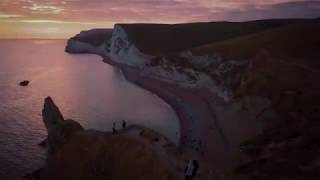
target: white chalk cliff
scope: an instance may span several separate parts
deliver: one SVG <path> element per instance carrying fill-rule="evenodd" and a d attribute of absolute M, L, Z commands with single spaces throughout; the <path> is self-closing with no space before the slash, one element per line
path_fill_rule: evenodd
<path fill-rule="evenodd" d="M 141 69 L 141 74 L 147 76 L 169 82 L 171 82 L 184 87 L 191 87 L 206 88 L 213 92 L 227 101 L 231 99 L 232 93 L 228 88 L 228 84 L 224 81 L 231 78 L 230 75 L 232 71 L 243 64 L 230 61 L 223 61 L 218 55 L 194 56 L 188 51 L 179 53 L 179 57 L 180 57 L 192 64 L 192 67 L 184 67 L 177 64 L 172 64 L 169 59 L 172 57 L 158 57 L 143 52 L 133 43 L 129 41 L 128 31 L 119 24 L 114 26 L 111 38 L 100 45 L 96 47 L 86 43 L 71 39 L 68 43 L 68 48 L 71 52 L 82 53 L 93 53 L 105 56 L 110 58 L 115 62 L 137 68 Z M 156 65 L 150 65 L 153 59 L 160 58 L 163 63 Z M 210 67 L 210 74 L 200 70 Z"/>
<path fill-rule="evenodd" d="M 131 66 L 142 68 L 145 67 L 146 63 L 151 59 L 155 57 L 154 56 L 142 53 L 134 44 L 129 41 L 128 36 L 125 30 L 120 26 L 122 25 L 115 25 L 111 39 L 110 44 L 110 49 L 105 52 L 106 55 L 110 57 L 113 61 Z"/>

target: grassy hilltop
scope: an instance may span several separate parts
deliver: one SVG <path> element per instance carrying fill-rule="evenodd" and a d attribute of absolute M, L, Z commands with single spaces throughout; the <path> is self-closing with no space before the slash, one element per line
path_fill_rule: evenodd
<path fill-rule="evenodd" d="M 129 41 L 136 45 L 144 53 L 155 55 L 162 55 L 176 52 L 214 42 L 217 42 L 263 31 L 269 29 L 283 26 L 294 23 L 306 22 L 311 20 L 305 19 L 280 19 L 276 20 L 264 20 L 244 22 L 219 22 L 199 23 L 177 24 L 170 25 L 168 24 L 119 24 L 124 28 L 128 35 Z"/>

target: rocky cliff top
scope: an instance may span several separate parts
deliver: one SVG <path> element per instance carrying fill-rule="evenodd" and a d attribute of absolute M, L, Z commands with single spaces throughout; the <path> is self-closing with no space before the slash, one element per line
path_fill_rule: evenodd
<path fill-rule="evenodd" d="M 99 46 L 103 43 L 108 39 L 111 37 L 113 29 L 92 29 L 91 30 L 83 31 L 78 34 L 69 40 L 76 40 L 85 43 L 87 43 L 93 46 L 97 47 Z"/>
<path fill-rule="evenodd" d="M 114 180 L 133 179 L 148 180 L 152 179 L 157 180 L 175 180 L 176 176 L 175 171 L 169 166 L 174 166 L 174 164 L 169 165 L 168 159 L 162 155 L 169 153 L 167 148 L 171 146 L 163 137 L 153 131 L 136 126 L 132 126 L 120 131 L 116 134 L 104 132 L 84 130 L 80 124 L 72 120 L 64 120 L 62 115 L 58 108 L 50 97 L 45 98 L 43 113 L 43 120 L 48 131 L 49 152 L 46 166 L 38 172 L 40 180 L 69 180 L 73 179 L 80 180 L 101 180 L 110 179 Z M 156 137 L 157 141 L 153 141 Z"/>

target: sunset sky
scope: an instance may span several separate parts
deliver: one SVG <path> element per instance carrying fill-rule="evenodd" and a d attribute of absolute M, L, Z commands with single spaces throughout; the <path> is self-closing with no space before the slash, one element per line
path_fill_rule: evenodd
<path fill-rule="evenodd" d="M 164 23 L 174 23 L 204 21 L 216 21 L 220 20 L 237 21 L 271 18 L 293 18 L 320 17 L 320 0 L 221 0 L 0 0 L 0 38 L 66 38 L 84 29 L 99 28 L 112 28 L 115 23 L 128 23 L 141 22 Z"/>

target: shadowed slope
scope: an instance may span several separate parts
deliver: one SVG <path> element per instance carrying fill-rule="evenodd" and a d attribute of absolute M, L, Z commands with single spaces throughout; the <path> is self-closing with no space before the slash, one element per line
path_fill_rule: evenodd
<path fill-rule="evenodd" d="M 263 180 L 274 179 L 318 179 L 320 175 L 319 172 L 319 153 L 320 147 L 318 146 L 320 126 L 319 120 L 320 116 L 319 106 L 320 98 L 320 87 L 319 83 L 320 71 L 320 36 L 318 32 L 320 31 L 320 22 L 314 21 L 315 22 L 304 23 L 291 25 L 250 35 L 208 45 L 192 49 L 193 55 L 219 54 L 224 61 L 233 60 L 247 60 L 248 64 L 242 72 L 240 80 L 237 85 L 232 88 L 235 95 L 235 100 L 250 96 L 266 97 L 273 102 L 258 115 L 256 119 L 264 123 L 266 127 L 260 135 L 247 141 L 243 145 L 242 150 L 247 153 L 248 159 L 235 171 L 240 175 L 242 175 L 250 179 L 259 179 Z M 275 110 L 278 117 L 266 116 L 270 110 Z"/>
<path fill-rule="evenodd" d="M 134 139 L 124 135 L 117 135 L 105 134 L 97 132 L 83 132 L 76 135 L 59 151 L 51 157 L 46 168 L 43 172 L 42 179 L 50 180 L 54 180 L 58 179 L 65 180 L 75 179 L 80 180 L 92 180 L 90 179 L 100 180 L 111 179 L 109 180 L 132 179 L 139 179 L 143 180 L 158 179 L 170 179 L 174 180 L 175 178 L 168 168 L 165 168 L 165 164 L 160 162 L 155 156 L 151 147 L 146 144 L 138 142 Z"/>
<path fill-rule="evenodd" d="M 167 53 L 171 53 L 184 50 L 185 49 L 195 47 L 214 42 L 222 41 L 224 40 L 246 35 L 286 25 L 293 23 L 306 22 L 311 20 L 305 19 L 280 19 L 276 20 L 266 20 L 243 22 L 219 22 L 201 23 L 179 24 L 170 25 L 168 24 L 120 24 L 125 30 L 131 43 L 135 44 L 138 49 L 147 54 L 156 55 L 162 55 Z"/>
<path fill-rule="evenodd" d="M 294 24 L 253 34 L 252 35 L 244 36 L 220 42 L 214 43 L 199 47 L 191 49 L 192 52 L 196 55 L 206 54 L 211 53 L 217 53 L 227 59 L 241 59 L 241 60 L 249 58 L 255 55 L 257 51 L 261 49 L 265 49 L 273 53 L 273 55 L 283 55 L 292 57 L 297 58 L 320 58 L 320 52 L 317 50 L 320 46 L 320 37 L 318 33 L 317 33 L 320 29 L 320 21 L 314 20 L 313 22 L 303 23 Z"/>

